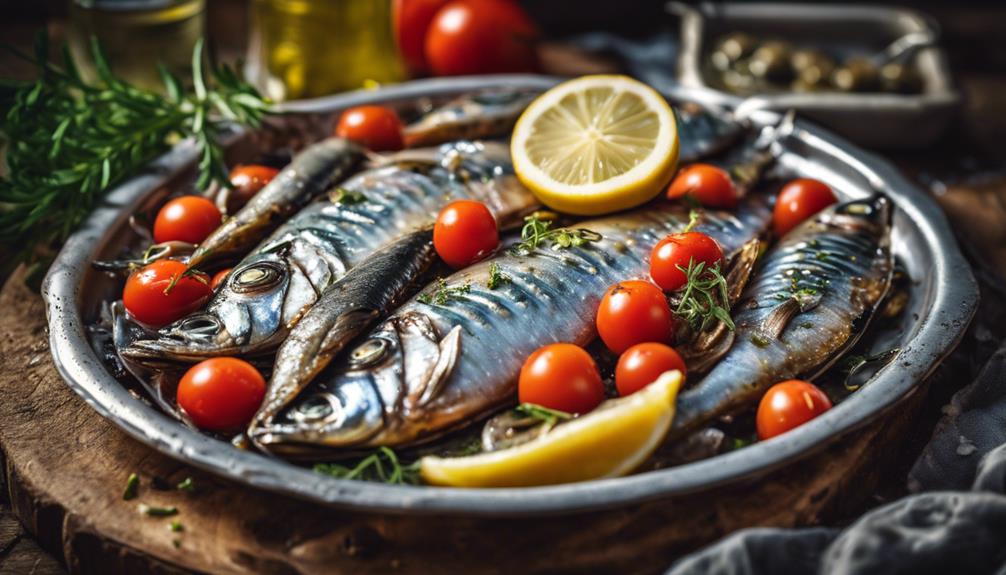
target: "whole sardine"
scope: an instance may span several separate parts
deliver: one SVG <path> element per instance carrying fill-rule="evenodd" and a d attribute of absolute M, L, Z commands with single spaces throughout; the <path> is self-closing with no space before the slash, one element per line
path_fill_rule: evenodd
<path fill-rule="evenodd" d="M 436 161 L 416 162 L 414 153 L 405 165 L 392 164 L 359 173 L 347 180 L 341 187 L 302 209 L 235 267 L 204 309 L 161 329 L 157 339 L 136 341 L 119 352 L 125 357 L 148 364 L 167 360 L 192 362 L 219 355 L 258 355 L 273 352 L 288 334 L 289 330 L 332 284 L 359 262 L 408 233 L 431 226 L 440 208 L 451 200 L 469 198 L 484 202 L 503 225 L 537 205 L 535 199 L 514 177 L 507 147 L 500 144 L 459 142 L 443 146 L 432 154 Z"/>
<path fill-rule="evenodd" d="M 679 396 L 671 437 L 678 437 L 722 416 L 752 404 L 773 384 L 794 377 L 813 377 L 828 366 L 863 333 L 875 309 L 889 289 L 893 265 L 890 249 L 891 203 L 885 196 L 877 194 L 867 199 L 850 201 L 829 208 L 786 235 L 766 257 L 762 267 L 749 285 L 734 313 L 736 328 L 734 343 L 730 350 L 702 381 Z"/>
<path fill-rule="evenodd" d="M 594 336 L 594 313 L 607 287 L 618 281 L 646 276 L 650 249 L 667 234 L 683 229 L 689 221 L 689 211 L 681 205 L 660 204 L 616 216 L 585 222 L 579 225 L 603 237 L 598 241 L 559 250 L 539 248 L 526 254 L 505 252 L 458 272 L 406 303 L 314 382 L 296 402 L 267 425 L 253 426 L 248 435 L 264 449 L 298 455 L 321 448 L 405 445 L 424 440 L 516 400 L 516 378 L 525 357 L 544 344 L 566 341 L 586 345 Z M 745 199 L 737 212 L 703 212 L 697 228 L 715 238 L 729 254 L 766 229 L 770 211 L 764 199 L 755 196 Z"/>
<path fill-rule="evenodd" d="M 347 177 L 364 159 L 364 149 L 353 143 L 339 138 L 329 138 L 311 146 L 302 151 L 271 181 L 242 208 L 226 221 L 199 245 L 188 261 L 189 267 L 196 268 L 210 261 L 228 257 L 242 256 L 282 222 L 313 199 L 328 190 L 331 185 Z"/>

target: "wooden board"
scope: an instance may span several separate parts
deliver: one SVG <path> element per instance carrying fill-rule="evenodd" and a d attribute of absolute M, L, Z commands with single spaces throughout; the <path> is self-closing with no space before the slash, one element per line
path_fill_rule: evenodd
<path fill-rule="evenodd" d="M 871 493 L 885 467 L 882 446 L 898 438 L 923 394 L 918 392 L 897 415 L 821 452 L 806 463 L 784 469 L 763 480 L 706 495 L 564 517 L 515 519 L 385 516 L 327 509 L 234 484 L 187 467 L 136 442 L 94 412 L 62 382 L 49 359 L 42 299 L 23 285 L 20 272 L 9 280 L 0 297 L 0 447 L 4 456 L 4 472 L 14 512 L 43 547 L 63 559 L 72 573 L 171 573 L 182 570 L 228 573 L 418 573 L 609 572 L 661 572 L 680 554 L 743 526 L 812 524 L 824 516 L 849 513 Z M 137 511 L 137 503 L 177 507 L 184 531 L 176 534 L 169 529 L 170 519 L 145 517 Z M 155 476 L 171 486 L 191 475 L 197 492 L 159 491 L 150 486 Z M 143 479 L 139 497 L 131 502 L 121 499 L 126 479 L 134 471 Z"/>

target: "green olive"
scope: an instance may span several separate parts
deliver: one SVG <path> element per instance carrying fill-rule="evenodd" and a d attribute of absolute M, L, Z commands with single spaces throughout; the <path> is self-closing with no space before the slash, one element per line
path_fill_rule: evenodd
<path fill-rule="evenodd" d="M 790 60 L 790 50 L 787 44 L 777 41 L 771 41 L 765 43 L 754 52 L 751 57 L 750 68 L 751 72 L 755 77 L 776 83 L 788 83 L 793 77 L 793 70 Z"/>
<path fill-rule="evenodd" d="M 722 52 L 724 56 L 731 64 L 749 55 L 755 48 L 757 43 L 753 37 L 747 34 L 739 32 L 735 32 L 721 38 L 718 45 L 717 51 Z"/>
<path fill-rule="evenodd" d="M 853 57 L 849 59 L 842 65 L 836 68 L 832 74 L 832 82 L 837 89 L 848 92 L 861 92 L 876 91 L 879 86 L 879 72 L 872 62 L 864 58 Z"/>
<path fill-rule="evenodd" d="M 922 92 L 923 86 L 922 78 L 915 67 L 908 65 L 893 63 L 889 63 L 881 68 L 880 73 L 880 83 L 884 91 L 893 92 L 904 94 L 916 94 Z"/>

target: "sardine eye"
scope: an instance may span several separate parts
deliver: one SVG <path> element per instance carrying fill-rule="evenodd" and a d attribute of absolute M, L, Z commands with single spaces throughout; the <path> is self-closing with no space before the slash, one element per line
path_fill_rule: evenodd
<path fill-rule="evenodd" d="M 214 334 L 219 331 L 221 325 L 218 319 L 214 316 L 207 314 L 202 314 L 189 317 L 183 320 L 178 324 L 177 329 L 181 331 L 189 332 L 193 334 Z"/>
<path fill-rule="evenodd" d="M 309 423 L 322 421 L 328 418 L 333 414 L 335 410 L 330 399 L 321 393 L 308 398 L 304 401 L 290 414 L 291 418 L 300 423 Z"/>
<path fill-rule="evenodd" d="M 258 262 L 236 272 L 233 278 L 230 282 L 230 287 L 235 291 L 242 293 L 254 291 L 260 291 L 272 287 L 281 281 L 283 277 L 283 271 L 277 264 L 270 262 Z"/>
<path fill-rule="evenodd" d="M 363 343 L 350 353 L 349 362 L 352 367 L 358 368 L 367 367 L 376 364 L 385 357 L 392 346 L 391 342 L 382 338 L 373 338 Z"/>

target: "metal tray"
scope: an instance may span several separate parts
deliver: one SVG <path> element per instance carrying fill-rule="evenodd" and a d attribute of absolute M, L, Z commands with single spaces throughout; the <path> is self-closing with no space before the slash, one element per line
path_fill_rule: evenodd
<path fill-rule="evenodd" d="M 621 478 L 539 488 L 474 490 L 388 485 L 334 479 L 258 453 L 244 451 L 186 427 L 146 403 L 117 382 L 88 343 L 85 326 L 98 314 L 98 301 L 121 290 L 118 283 L 91 268 L 90 261 L 116 253 L 124 242 L 134 240 L 126 222 L 130 213 L 145 202 L 178 186 L 191 185 L 196 157 L 192 143 L 183 143 L 151 165 L 150 169 L 114 190 L 63 248 L 44 281 L 43 294 L 46 299 L 53 359 L 64 380 L 94 409 L 140 441 L 174 458 L 248 485 L 328 505 L 375 512 L 480 515 L 564 514 L 680 497 L 731 484 L 756 480 L 767 472 L 800 461 L 881 416 L 909 394 L 958 342 L 976 309 L 977 285 L 940 210 L 926 194 L 907 182 L 887 163 L 808 123 L 798 120 L 792 133 L 781 141 L 780 165 L 786 170 L 826 181 L 846 197 L 864 196 L 874 188 L 888 193 L 897 206 L 892 245 L 916 283 L 906 317 L 919 316 L 901 335 L 901 355 L 847 400 L 795 432 L 721 456 L 678 467 Z M 318 126 L 330 127 L 332 114 L 363 102 L 402 103 L 422 97 L 444 96 L 477 88 L 511 86 L 548 88 L 556 80 L 531 76 L 500 76 L 476 78 L 431 80 L 289 104 L 286 109 L 308 114 Z M 673 97 L 705 103 L 731 103 L 721 94 L 683 89 Z M 762 111 L 752 117 L 756 123 L 777 122 L 778 114 Z"/>
<path fill-rule="evenodd" d="M 938 33 L 935 24 L 919 13 L 907 9 L 850 5 L 758 3 L 703 3 L 695 7 L 672 1 L 667 9 L 681 17 L 680 42 L 677 65 L 678 79 L 685 87 L 708 88 L 713 84 L 707 78 L 704 65 L 712 42 L 724 33 L 742 31 L 761 37 L 776 36 L 811 45 L 827 45 L 840 48 L 878 51 L 905 34 L 916 32 Z M 921 49 L 914 57 L 924 83 L 924 93 L 909 95 L 874 93 L 806 93 L 786 92 L 751 96 L 740 106 L 740 115 L 751 109 L 782 111 L 793 109 L 861 145 L 884 148 L 923 147 L 935 141 L 953 118 L 960 103 L 960 94 L 954 89 L 944 52 L 938 46 Z"/>

